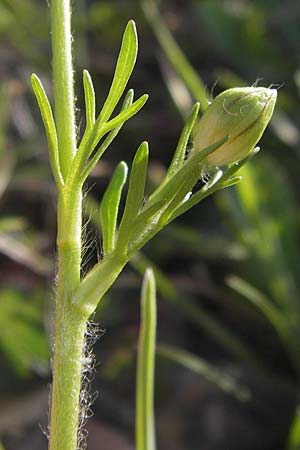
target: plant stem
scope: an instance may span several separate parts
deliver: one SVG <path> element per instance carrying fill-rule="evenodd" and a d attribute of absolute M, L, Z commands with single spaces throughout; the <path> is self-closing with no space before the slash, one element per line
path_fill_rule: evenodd
<path fill-rule="evenodd" d="M 58 268 L 56 302 L 55 330 L 53 364 L 53 379 L 51 401 L 50 430 L 49 450 L 76 450 L 78 446 L 78 433 L 81 383 L 85 333 L 87 317 L 83 315 L 74 308 L 71 302 L 72 295 L 80 284 L 82 207 L 82 185 L 66 185 L 58 191 L 58 233 L 57 239 L 58 255 Z M 65 181 L 76 151 L 76 132 L 74 98 L 72 57 L 71 16 L 70 0 L 51 0 L 53 67 L 55 115 L 58 139 L 59 159 L 62 175 Z"/>
<path fill-rule="evenodd" d="M 81 186 L 76 190 L 59 192 L 58 201 L 58 235 L 57 239 L 58 253 L 58 267 L 54 347 L 53 368 L 53 380 L 51 402 L 50 431 L 50 450 L 76 450 L 79 419 L 80 396 L 84 342 L 84 337 L 87 317 L 81 314 L 71 303 L 71 298 L 80 283 L 81 246 L 82 194 Z"/>
<path fill-rule="evenodd" d="M 74 96 L 74 88 L 72 58 L 71 16 L 70 0 L 51 0 L 51 7 L 52 37 L 52 58 L 54 86 L 55 116 L 57 129 L 59 152 L 61 171 L 64 179 L 66 178 L 70 164 L 76 152 L 76 132 L 75 119 Z"/>

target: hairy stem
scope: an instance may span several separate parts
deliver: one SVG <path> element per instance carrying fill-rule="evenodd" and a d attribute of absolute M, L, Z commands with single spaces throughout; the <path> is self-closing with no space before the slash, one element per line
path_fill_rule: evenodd
<path fill-rule="evenodd" d="M 58 235 L 57 239 L 58 255 L 58 267 L 56 309 L 53 368 L 53 380 L 51 400 L 50 433 L 50 450 L 77 450 L 77 444 L 82 368 L 84 341 L 84 336 L 86 328 L 86 316 L 82 315 L 71 303 L 71 298 L 80 283 L 81 247 L 82 194 L 81 187 L 76 191 L 68 192 L 60 192 L 58 200 Z"/>
<path fill-rule="evenodd" d="M 87 318 L 75 309 L 71 302 L 72 295 L 80 284 L 81 251 L 82 203 L 82 188 L 81 183 L 67 185 L 59 188 L 58 199 L 58 234 L 57 238 L 58 258 L 55 329 L 53 363 L 53 379 L 51 401 L 49 450 L 76 450 L 78 446 L 78 432 L 82 368 L 86 322 Z M 71 16 L 70 0 L 51 0 L 54 95 L 56 124 L 58 139 L 59 162 L 62 175 L 65 181 L 76 151 L 76 133 L 72 57 Z"/>

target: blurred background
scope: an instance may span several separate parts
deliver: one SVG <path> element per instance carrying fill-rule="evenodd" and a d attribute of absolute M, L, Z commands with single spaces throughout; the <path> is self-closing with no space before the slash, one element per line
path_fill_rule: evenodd
<path fill-rule="evenodd" d="M 79 134 L 82 128 L 83 94 L 81 73 L 87 67 L 94 81 L 99 109 L 108 91 L 123 31 L 129 18 L 136 19 L 139 36 L 139 57 L 130 84 L 137 96 L 147 92 L 150 98 L 143 110 L 125 126 L 89 179 L 85 199 L 85 271 L 101 254 L 98 209 L 102 194 L 117 163 L 122 159 L 130 163 L 141 140 L 149 140 L 151 159 L 148 183 L 148 193 L 159 183 L 172 156 L 186 116 L 195 100 L 209 101 L 225 88 L 254 84 L 278 88 L 279 98 L 275 115 L 260 144 L 262 151 L 242 170 L 243 182 L 205 200 L 158 235 L 127 267 L 107 296 L 93 319 L 101 328 L 94 351 L 97 363 L 89 375 L 92 380 L 93 416 L 88 423 L 88 449 L 132 450 L 134 446 L 134 403 L 136 346 L 139 327 L 141 278 L 145 267 L 151 265 L 156 269 L 158 292 L 158 346 L 155 395 L 158 450 L 295 450 L 300 448 L 300 429 L 298 415 L 300 384 L 300 224 L 299 220 L 300 164 L 300 3 L 296 0 L 171 0 L 162 2 L 129 0 L 73 0 L 74 47 Z M 47 449 L 50 342 L 54 312 L 55 248 L 56 225 L 55 216 L 56 189 L 49 168 L 44 131 L 29 81 L 32 71 L 40 76 L 50 98 L 52 92 L 49 6 L 46 0 L 0 0 L 0 197 L 0 448 L 7 450 Z"/>

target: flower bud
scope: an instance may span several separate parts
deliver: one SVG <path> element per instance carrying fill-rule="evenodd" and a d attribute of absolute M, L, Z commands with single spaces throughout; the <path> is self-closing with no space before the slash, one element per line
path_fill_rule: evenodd
<path fill-rule="evenodd" d="M 207 166 L 219 166 L 236 162 L 244 158 L 249 154 L 261 137 L 272 116 L 277 96 L 277 90 L 260 87 L 249 87 L 245 88 L 234 88 L 226 90 L 216 97 L 207 109 L 200 120 L 195 134 L 194 143 L 194 151 L 200 151 L 205 148 L 228 135 L 229 139 L 224 144 L 206 158 Z"/>

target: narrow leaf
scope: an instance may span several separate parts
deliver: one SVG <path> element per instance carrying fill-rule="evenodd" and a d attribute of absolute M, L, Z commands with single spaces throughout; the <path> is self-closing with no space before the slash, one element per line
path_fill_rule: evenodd
<path fill-rule="evenodd" d="M 95 102 L 96 102 L 95 98 L 95 94 L 92 80 L 90 75 L 88 71 L 84 69 L 83 74 L 83 78 L 84 92 L 85 98 L 86 120 L 86 128 L 90 130 L 91 130 L 95 122 L 95 107 L 96 109 Z"/>
<path fill-rule="evenodd" d="M 39 107 L 44 125 L 46 133 L 49 151 L 49 156 L 53 174 L 56 182 L 59 187 L 63 187 L 64 183 L 60 168 L 58 148 L 58 143 L 56 129 L 51 107 L 41 82 L 37 75 L 32 74 L 31 79 L 32 87 L 36 97 Z"/>
<path fill-rule="evenodd" d="M 106 150 L 110 145 L 116 137 L 120 131 L 124 123 L 124 122 L 117 127 L 112 130 L 108 135 L 95 153 L 86 166 L 84 170 L 81 178 L 85 181 L 96 165 Z M 131 88 L 128 92 L 124 100 L 121 111 L 125 110 L 132 104 L 134 92 Z"/>
<path fill-rule="evenodd" d="M 102 135 L 106 134 L 107 132 L 123 123 L 128 120 L 136 114 L 143 107 L 146 102 L 148 98 L 148 94 L 144 94 L 129 107 L 123 111 L 119 113 L 119 114 L 104 125 L 100 130 Z"/>
<path fill-rule="evenodd" d="M 208 312 L 205 308 L 201 306 L 199 302 L 195 302 L 193 298 L 183 293 L 155 264 L 140 252 L 132 257 L 130 263 L 136 269 L 138 273 L 143 274 L 147 267 L 151 266 L 154 272 L 158 291 L 161 297 L 165 300 L 169 302 L 179 310 L 189 320 L 201 329 L 232 354 L 258 370 L 262 369 L 258 361 L 256 356 L 249 347 L 228 328 L 212 314 Z"/>
<path fill-rule="evenodd" d="M 178 143 L 173 159 L 170 165 L 166 175 L 166 179 L 170 178 L 174 173 L 178 171 L 184 162 L 186 152 L 186 148 L 197 118 L 199 113 L 200 103 L 196 103 L 193 108 L 191 113 L 187 120 L 183 129 L 180 137 Z"/>
<path fill-rule="evenodd" d="M 136 398 L 136 450 L 155 450 L 155 426 L 153 401 L 154 391 L 155 350 L 156 334 L 156 292 L 154 275 L 152 270 L 148 268 L 145 274 L 142 288 L 141 309 L 141 322 L 138 346 L 137 367 Z"/>
<path fill-rule="evenodd" d="M 128 170 L 128 168 L 125 162 L 121 162 L 116 169 L 104 194 L 100 207 L 100 220 L 102 232 L 104 254 L 110 253 L 114 248 L 115 244 L 116 230 L 117 218 L 122 190 L 126 181 Z"/>
<path fill-rule="evenodd" d="M 80 146 L 76 156 L 76 165 L 80 165 L 89 158 L 89 157 L 103 136 L 112 130 L 123 125 L 123 124 L 137 113 L 144 105 L 148 98 L 148 95 L 145 94 L 128 107 L 122 111 L 115 117 L 111 120 L 103 125 L 99 127 L 97 121 L 89 137 L 85 140 L 84 140 Z M 100 158 L 104 151 L 102 151 L 98 159 Z"/>
<path fill-rule="evenodd" d="M 144 199 L 144 193 L 146 181 L 149 151 L 147 142 L 143 142 L 138 149 L 134 158 L 131 170 L 129 185 L 123 216 L 120 226 L 117 247 L 121 252 L 126 250 L 126 247 L 132 231 L 132 225 L 138 214 Z"/>
<path fill-rule="evenodd" d="M 120 51 L 117 62 L 114 76 L 110 90 L 99 117 L 100 122 L 103 123 L 108 120 L 120 99 L 125 89 L 135 64 L 137 55 L 138 47 L 137 31 L 136 30 L 135 22 L 132 19 L 127 25 L 123 37 Z"/>

